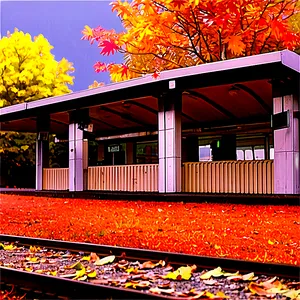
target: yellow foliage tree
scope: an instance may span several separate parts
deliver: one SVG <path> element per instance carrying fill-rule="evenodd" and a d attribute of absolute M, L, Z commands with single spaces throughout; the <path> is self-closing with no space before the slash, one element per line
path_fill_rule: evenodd
<path fill-rule="evenodd" d="M 32 39 L 30 34 L 15 29 L 14 33 L 9 33 L 0 40 L 0 107 L 36 100 L 48 97 L 61 95 L 71 92 L 68 86 L 73 84 L 73 77 L 69 75 L 74 71 L 73 64 L 64 58 L 58 62 L 50 51 L 54 48 L 42 34 Z M 34 177 L 30 176 L 34 167 L 35 159 L 35 134 L 8 132 L 0 132 L 0 158 L 1 162 L 0 179 L 0 185 L 34 187 L 30 185 L 34 183 Z M 60 148 L 59 144 L 50 143 L 51 153 L 56 151 L 56 147 Z M 28 174 L 24 178 L 24 174 Z"/>
<path fill-rule="evenodd" d="M 50 52 L 53 48 L 45 37 L 42 35 L 32 38 L 30 34 L 15 29 L 14 33 L 9 33 L 0 40 L 0 107 L 14 104 L 36 100 L 43 98 L 65 94 L 71 92 L 68 86 L 73 84 L 73 77 L 69 75 L 74 71 L 73 65 L 68 60 L 64 58 L 60 61 L 56 61 L 54 55 Z"/>

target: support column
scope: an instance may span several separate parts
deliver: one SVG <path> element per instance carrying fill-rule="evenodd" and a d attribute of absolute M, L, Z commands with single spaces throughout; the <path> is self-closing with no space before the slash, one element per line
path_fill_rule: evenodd
<path fill-rule="evenodd" d="M 83 131 L 78 128 L 78 123 L 69 124 L 69 191 L 83 191 L 84 187 L 83 162 L 83 149 L 84 145 L 83 136 Z"/>
<path fill-rule="evenodd" d="M 87 168 L 88 160 L 88 141 L 84 141 L 84 132 L 81 128 L 85 127 L 83 125 L 89 123 L 88 116 L 88 110 L 81 110 L 70 113 L 69 136 L 69 191 L 83 191 L 86 185 L 87 186 L 85 178 L 86 177 L 84 169 Z"/>
<path fill-rule="evenodd" d="M 285 111 L 289 111 L 290 124 L 288 128 L 274 130 L 274 194 L 300 194 L 300 167 L 299 144 L 299 116 L 295 115 L 299 112 L 299 95 L 294 94 L 275 98 L 273 100 L 273 113 L 276 114 Z"/>
<path fill-rule="evenodd" d="M 265 153 L 264 158 L 265 160 L 269 160 L 270 158 L 270 139 L 269 134 L 267 134 L 264 139 L 264 155 Z"/>
<path fill-rule="evenodd" d="M 36 123 L 37 121 L 37 129 L 36 152 L 36 182 L 35 186 L 37 191 L 43 190 L 43 168 L 45 168 L 49 167 L 49 142 L 48 138 L 49 138 L 50 116 L 42 116 L 44 117 L 37 118 Z"/>
<path fill-rule="evenodd" d="M 159 100 L 158 127 L 159 158 L 159 193 L 172 193 L 181 191 L 181 118 L 182 94 L 174 91 L 175 92 L 170 92 Z"/>

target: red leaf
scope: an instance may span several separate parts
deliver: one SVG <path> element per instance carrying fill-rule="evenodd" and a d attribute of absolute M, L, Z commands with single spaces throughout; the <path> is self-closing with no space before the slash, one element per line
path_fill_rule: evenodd
<path fill-rule="evenodd" d="M 122 76 L 122 77 L 127 75 L 127 72 L 129 69 L 126 65 L 122 64 L 121 72 Z"/>
<path fill-rule="evenodd" d="M 105 72 L 107 71 L 107 67 L 105 63 L 100 62 L 96 62 L 93 67 L 94 67 L 94 69 L 96 73 Z"/>
<path fill-rule="evenodd" d="M 152 75 L 153 78 L 156 79 L 160 76 L 159 72 L 157 72 L 155 71 Z"/>
<path fill-rule="evenodd" d="M 109 40 L 105 40 L 100 43 L 98 47 L 101 47 L 102 49 L 101 54 L 104 55 L 108 55 L 113 54 L 120 49 L 119 48 L 114 42 L 113 42 Z"/>
<path fill-rule="evenodd" d="M 184 0 L 173 0 L 172 3 L 176 9 L 177 6 L 178 8 L 179 10 L 181 6 L 185 4 L 186 1 Z"/>

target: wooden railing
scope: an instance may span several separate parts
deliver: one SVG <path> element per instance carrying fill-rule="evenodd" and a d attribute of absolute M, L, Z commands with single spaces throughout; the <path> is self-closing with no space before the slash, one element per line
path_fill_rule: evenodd
<path fill-rule="evenodd" d="M 43 171 L 43 190 L 68 190 L 69 188 L 69 169 L 67 168 L 44 168 Z"/>
<path fill-rule="evenodd" d="M 260 160 L 258 161 L 231 161 L 209 162 L 200 162 L 184 163 L 182 170 L 182 191 L 185 192 L 210 193 L 226 193 L 259 194 L 273 194 L 274 178 L 274 167 L 273 160 Z"/>
<path fill-rule="evenodd" d="M 158 191 L 158 164 L 146 164 L 142 165 L 133 165 L 111 166 L 104 166 L 88 167 L 88 190 L 97 190 L 120 191 L 132 191 L 154 192 Z"/>

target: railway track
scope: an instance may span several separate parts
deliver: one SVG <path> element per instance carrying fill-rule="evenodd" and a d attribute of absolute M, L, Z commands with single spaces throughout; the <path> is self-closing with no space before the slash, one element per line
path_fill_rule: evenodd
<path fill-rule="evenodd" d="M 14 285 L 17 289 L 24 290 L 35 299 L 51 299 L 55 298 L 68 299 L 183 299 L 209 299 L 261 299 L 272 296 L 268 293 L 273 292 L 274 299 L 299 299 L 296 290 L 300 289 L 299 282 L 299 266 L 271 264 L 220 258 L 206 257 L 148 250 L 98 245 L 94 244 L 69 242 L 14 236 L 0 235 L 0 240 L 3 246 L 0 252 L 1 286 Z"/>

